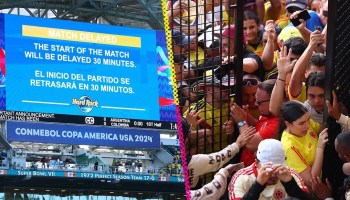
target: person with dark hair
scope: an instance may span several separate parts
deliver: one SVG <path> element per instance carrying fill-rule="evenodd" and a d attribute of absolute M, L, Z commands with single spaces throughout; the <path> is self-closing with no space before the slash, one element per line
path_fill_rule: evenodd
<path fill-rule="evenodd" d="M 263 45 L 261 41 L 262 36 L 262 32 L 259 25 L 259 20 L 257 16 L 253 11 L 249 10 L 245 10 L 243 16 L 243 27 L 247 42 L 246 47 L 246 49 L 253 52 L 259 56 L 260 57 L 262 57 L 263 51 Z"/>
<path fill-rule="evenodd" d="M 322 124 L 323 120 L 324 100 L 324 90 L 325 78 L 325 74 L 320 72 L 313 72 L 311 73 L 310 73 L 306 80 L 305 84 L 306 88 L 307 99 L 304 103 L 310 113 L 310 117 L 315 121 Z"/>
<path fill-rule="evenodd" d="M 309 64 L 306 71 L 307 72 L 306 77 L 307 77 L 309 73 L 316 71 L 323 72 L 325 72 L 325 69 L 326 55 L 322 53 L 317 53 L 313 52 L 310 58 Z"/>
<path fill-rule="evenodd" d="M 300 57 L 306 49 L 307 48 L 307 44 L 304 40 L 303 38 L 299 37 L 291 37 L 283 42 L 283 46 L 285 46 L 287 47 L 287 51 L 288 53 L 289 49 L 292 49 L 291 60 L 297 59 L 301 58 Z"/>
<path fill-rule="evenodd" d="M 338 154 L 340 159 L 345 162 L 347 162 L 343 164 L 343 173 L 347 175 L 348 177 L 345 179 L 343 189 L 344 187 L 345 197 L 346 200 L 350 199 L 350 132 L 343 132 L 339 134 L 338 134 L 335 140 L 335 148 Z"/>
<path fill-rule="evenodd" d="M 343 132 L 339 134 L 338 134 L 335 141 L 335 148 L 339 156 L 342 160 L 346 162 L 350 162 L 350 132 Z"/>
<path fill-rule="evenodd" d="M 222 32 L 222 35 L 216 33 L 216 36 L 221 37 L 222 55 L 217 57 L 213 59 L 214 58 L 207 59 L 205 66 L 212 68 L 220 66 L 220 70 L 218 72 L 223 75 L 229 74 L 234 68 L 235 64 L 235 44 L 234 40 L 235 36 L 234 33 L 235 27 L 234 25 L 226 26 Z M 246 37 L 244 33 L 243 38 L 243 74 L 253 74 L 258 76 L 262 81 L 264 77 L 264 73 L 263 64 L 259 56 L 253 52 L 246 49 Z"/>
<path fill-rule="evenodd" d="M 234 124 L 233 119 L 229 118 L 228 114 L 231 98 L 230 96 L 232 87 L 234 85 L 234 81 L 233 77 L 226 76 L 219 79 L 215 74 L 215 70 L 209 70 L 205 72 L 202 81 L 197 87 L 202 87 L 205 92 L 202 99 L 196 102 L 191 104 L 189 110 L 182 115 L 185 116 L 190 112 L 196 112 L 198 119 L 201 119 L 201 123 L 197 124 L 191 123 L 192 127 L 191 128 L 192 131 L 198 131 L 203 130 L 208 133 L 204 133 L 204 138 L 210 138 L 205 134 L 210 134 L 211 141 L 206 141 L 212 143 L 206 143 L 199 147 L 199 143 L 198 143 L 192 147 L 197 148 L 197 151 L 193 153 L 211 153 L 219 150 L 227 146 L 229 143 L 230 138 L 233 132 L 233 128 Z"/>
<path fill-rule="evenodd" d="M 244 132 L 251 127 L 255 127 L 255 133 L 253 137 L 248 141 L 242 153 L 241 157 L 241 161 L 244 162 L 245 166 L 251 165 L 255 160 L 254 154 L 256 151 L 260 142 L 266 139 L 272 138 L 276 138 L 278 129 L 279 122 L 279 118 L 272 115 L 269 109 L 270 100 L 272 91 L 275 84 L 276 80 L 270 79 L 272 80 L 266 80 L 258 84 L 258 88 L 255 97 L 255 102 L 258 106 L 260 113 L 259 120 L 255 121 L 249 120 L 249 116 L 248 112 L 236 104 L 231 106 L 231 116 L 239 128 L 240 133 Z"/>
<path fill-rule="evenodd" d="M 324 34 L 323 36 L 317 29 L 315 32 L 311 33 L 310 40 L 309 44 L 302 55 L 297 61 L 293 70 L 289 86 L 289 99 L 293 100 L 297 100 L 301 102 L 305 102 L 311 113 L 311 118 L 320 123 L 322 123 L 323 119 L 324 99 L 324 74 L 319 72 L 325 72 L 324 60 L 318 55 L 313 56 L 313 52 L 319 45 L 325 42 Z M 306 78 L 306 82 L 303 83 L 304 77 Z M 311 56 L 313 59 L 311 63 L 310 62 Z M 321 62 L 313 62 L 317 60 Z"/>
<path fill-rule="evenodd" d="M 286 161 L 287 165 L 299 173 L 310 190 L 312 185 L 311 180 L 312 177 L 316 177 L 321 175 L 322 165 L 324 154 L 324 149 L 328 139 L 327 128 L 320 132 L 320 124 L 311 119 L 307 108 L 301 103 L 297 101 L 289 101 L 282 104 L 280 115 L 280 125 L 281 141 L 284 147 L 286 154 Z"/>

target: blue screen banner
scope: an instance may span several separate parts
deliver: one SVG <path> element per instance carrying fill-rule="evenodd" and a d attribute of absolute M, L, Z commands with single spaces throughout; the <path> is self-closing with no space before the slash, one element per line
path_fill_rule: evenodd
<path fill-rule="evenodd" d="M 111 174 L 101 173 L 89 172 L 67 171 L 54 171 L 52 170 L 48 171 L 42 170 L 38 171 L 26 170 L 0 170 L 0 176 L 30 176 L 53 177 L 68 177 L 96 179 L 126 180 L 147 181 L 151 181 L 174 182 L 184 182 L 184 177 L 168 176 L 153 175 L 137 174 Z"/>
<path fill-rule="evenodd" d="M 103 126 L 87 126 L 67 124 L 46 123 L 38 122 L 6 121 L 7 133 L 7 141 L 46 143 L 67 144 L 85 145 L 104 146 L 130 148 L 160 148 L 160 131 L 155 130 L 141 129 L 120 128 Z"/>
<path fill-rule="evenodd" d="M 175 122 L 176 119 L 172 90 L 170 69 L 168 65 L 164 31 L 160 31 L 122 27 L 67 21 L 1 14 L 0 25 L 4 31 L 0 36 L 1 43 L 0 60 L 4 61 L 1 65 L 0 84 L 1 106 L 1 110 L 47 113 L 85 116 L 106 117 Z"/>

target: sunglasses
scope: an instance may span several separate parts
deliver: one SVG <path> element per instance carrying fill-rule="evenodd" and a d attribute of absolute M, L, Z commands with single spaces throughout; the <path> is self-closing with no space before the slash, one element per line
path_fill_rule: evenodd
<path fill-rule="evenodd" d="M 323 10 L 322 13 L 322 14 L 324 17 L 328 17 L 328 11 Z"/>
<path fill-rule="evenodd" d="M 259 82 L 257 79 L 251 78 L 247 78 L 249 79 L 243 79 L 243 87 L 250 86 L 256 86 L 260 83 Z"/>
<path fill-rule="evenodd" d="M 270 100 L 271 99 L 261 101 L 256 98 L 256 102 L 260 107 L 261 104 L 265 102 L 269 102 Z"/>
<path fill-rule="evenodd" d="M 303 10 L 298 7 L 292 6 L 287 8 L 286 8 L 289 14 L 290 12 L 291 14 L 297 11 Z"/>

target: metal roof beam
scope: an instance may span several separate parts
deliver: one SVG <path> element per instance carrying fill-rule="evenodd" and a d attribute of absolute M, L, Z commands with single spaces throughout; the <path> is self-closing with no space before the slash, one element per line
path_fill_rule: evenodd
<path fill-rule="evenodd" d="M 160 29 L 163 28 L 163 22 L 159 19 L 159 15 L 158 17 L 151 8 L 152 7 L 150 7 L 146 4 L 145 0 L 138 0 L 142 6 L 146 9 L 149 15 L 153 21 L 149 21 L 149 23 L 152 27 Z"/>

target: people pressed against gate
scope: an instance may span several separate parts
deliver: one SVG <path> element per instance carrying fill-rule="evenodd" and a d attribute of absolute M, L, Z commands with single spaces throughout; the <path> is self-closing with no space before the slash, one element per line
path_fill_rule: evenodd
<path fill-rule="evenodd" d="M 281 143 L 283 144 L 286 154 L 286 164 L 300 174 L 307 186 L 311 189 L 311 183 L 310 181 L 312 177 L 316 177 L 321 175 L 322 165 L 324 154 L 324 149 L 328 139 L 327 128 L 322 130 L 320 124 L 311 119 L 310 118 L 310 114 L 305 106 L 301 103 L 297 101 L 290 101 L 283 103 L 281 108 L 280 119 L 280 125 Z"/>
<path fill-rule="evenodd" d="M 187 47 L 177 49 L 178 54 L 184 54 L 178 68 L 185 72 L 189 69 L 187 74 L 178 77 L 186 80 L 187 88 L 178 87 L 183 91 L 191 88 L 193 83 L 199 82 L 196 87 L 203 88 L 192 93 L 203 91 L 194 98 L 186 92 L 181 92 L 184 97 L 189 98 L 191 103 L 191 108 L 182 109 L 188 113 L 196 111 L 199 123 L 193 122 L 191 130 L 197 133 L 193 136 L 198 141 L 190 140 L 189 154 L 208 153 L 217 152 L 228 146 L 232 141 L 231 135 L 240 133 L 233 133 L 233 125 L 242 126 L 249 125 L 256 128 L 254 135 L 247 143 L 242 154 L 243 158 L 247 149 L 256 151 L 258 141 L 264 141 L 265 137 L 260 134 L 262 128 L 257 128 L 257 124 L 273 117 L 280 116 L 286 126 L 283 130 L 282 143 L 293 144 L 293 148 L 286 148 L 287 164 L 292 160 L 296 160 L 294 167 L 299 170 L 308 186 L 313 185 L 307 175 L 313 177 L 321 174 L 319 170 L 321 157 L 317 145 L 326 139 L 318 135 L 322 128 L 313 121 L 322 122 L 323 115 L 324 87 L 324 67 L 325 35 L 314 29 L 324 28 L 328 11 L 327 0 L 321 0 L 317 18 L 310 10 L 311 19 L 294 28 L 287 17 L 288 24 L 279 33 L 273 26 L 279 24 L 275 21 L 265 26 L 267 6 L 281 7 L 279 19 L 283 19 L 286 10 L 288 16 L 297 16 L 309 3 L 305 0 L 273 0 L 267 1 L 253 0 L 245 2 L 245 11 L 244 25 L 245 29 L 243 48 L 244 55 L 243 64 L 243 72 L 242 105 L 240 109 L 248 116 L 253 116 L 245 120 L 232 120 L 235 116 L 229 108 L 235 106 L 230 98 L 233 90 L 218 82 L 209 83 L 204 79 L 207 71 L 212 71 L 210 76 L 215 74 L 214 69 L 220 72 L 216 78 L 220 81 L 225 75 L 234 76 L 235 62 L 235 44 L 234 25 L 223 21 L 218 13 L 232 10 L 229 6 L 225 6 L 214 16 L 216 24 L 211 27 L 213 31 L 212 43 L 207 45 L 206 37 L 196 40 L 198 34 L 184 34 L 188 39 L 179 43 L 187 42 Z M 273 116 L 270 112 L 270 107 L 292 99 L 296 99 L 305 104 L 307 112 L 312 120 L 307 120 L 307 116 L 300 116 L 296 119 L 283 119 L 279 109 L 273 110 Z M 266 62 L 249 49 L 254 51 L 267 44 L 269 39 L 272 41 L 270 50 L 279 50 L 283 52 L 282 47 L 287 48 L 286 53 L 282 58 L 284 65 L 278 68 L 278 62 L 282 57 L 270 57 Z M 269 99 L 270 95 L 263 90 L 258 89 L 258 84 L 266 79 L 276 79 L 275 85 L 279 91 L 276 95 L 280 97 L 277 101 Z M 204 62 L 200 63 L 198 59 L 194 59 L 199 52 L 195 52 L 190 56 L 184 52 L 197 51 L 198 45 L 202 45 L 204 56 Z M 335 118 L 345 126 L 347 122 L 346 116 L 337 114 Z M 214 46 L 221 50 L 210 56 L 207 52 Z M 261 40 L 259 33 L 263 26 L 268 31 Z M 265 6 L 265 17 L 261 18 L 261 1 Z M 220 1 L 215 1 L 213 6 L 220 8 Z M 221 31 L 215 33 L 215 26 L 221 26 Z M 181 65 L 188 56 L 190 62 Z M 306 29 L 310 29 L 309 35 L 305 34 Z M 277 39 L 278 47 L 272 39 Z M 300 143 L 303 143 L 302 148 L 298 149 Z M 265 69 L 265 62 L 270 67 Z M 284 66 L 289 70 L 281 70 Z M 326 148 L 334 148 L 331 144 Z M 327 175 L 326 170 L 321 173 Z M 264 127 L 273 127 L 265 124 Z M 318 10 L 315 6 L 312 10 Z M 278 109 L 282 106 L 274 106 Z M 277 136 L 271 133 L 271 137 Z M 229 12 L 227 16 L 232 17 Z M 330 137 L 330 142 L 334 144 Z M 293 151 L 298 155 L 293 155 Z M 294 66 L 290 65 L 297 62 Z"/>
<path fill-rule="evenodd" d="M 210 134 L 207 135 L 207 143 L 200 146 L 194 146 L 198 151 L 194 153 L 210 153 L 221 150 L 228 145 L 229 135 L 232 135 L 233 131 L 233 126 L 234 124 L 232 119 L 229 119 L 229 111 L 231 88 L 234 84 L 233 78 L 226 75 L 220 79 L 217 76 L 215 70 L 208 70 L 203 77 L 203 81 L 198 85 L 204 90 L 204 97 L 198 101 L 191 104 L 189 110 L 183 114 L 186 116 L 188 112 L 193 111 L 198 112 L 198 119 L 202 119 L 200 124 L 191 124 L 191 130 L 196 131 L 200 130 L 204 130 L 209 131 Z M 226 130 L 231 130 L 229 132 Z"/>
<path fill-rule="evenodd" d="M 191 188 L 191 195 L 192 199 L 215 199 L 221 197 L 226 190 L 228 176 L 232 174 L 243 167 L 243 163 L 232 164 L 225 167 L 222 167 L 233 158 L 252 136 L 254 130 L 250 129 L 240 135 L 234 143 L 228 145 L 228 146 L 217 152 L 212 153 L 208 154 L 197 154 L 191 155 L 189 151 L 190 147 L 189 144 L 192 137 L 197 137 L 195 131 L 190 131 L 190 126 L 188 122 L 192 124 L 198 124 L 201 120 L 197 119 L 197 114 L 194 110 L 186 115 L 186 119 L 182 117 L 182 124 L 183 132 L 186 148 L 186 156 L 188 163 L 189 180 Z M 200 181 L 200 176 L 210 172 L 214 172 L 220 170 L 215 175 L 213 180 L 204 186 L 198 185 Z"/>
<path fill-rule="evenodd" d="M 286 165 L 285 156 L 285 152 L 281 142 L 275 139 L 267 139 L 260 142 L 257 150 L 255 162 L 251 165 L 238 171 L 232 178 L 228 188 L 230 200 L 253 199 L 257 199 L 261 200 L 270 199 L 276 200 L 283 199 L 290 196 L 305 200 L 310 199 L 307 192 L 307 189 L 299 175 L 292 169 Z"/>
<path fill-rule="evenodd" d="M 249 74 L 243 76 L 243 80 L 242 97 L 242 104 L 247 111 L 252 115 L 254 119 L 258 119 L 260 115 L 259 109 L 257 104 L 256 103 L 255 96 L 258 88 L 258 84 L 261 82 L 259 78 L 256 76 Z"/>
<path fill-rule="evenodd" d="M 343 132 L 337 135 L 335 142 L 335 148 L 337 152 L 339 157 L 344 163 L 342 167 L 342 169 L 343 173 L 348 177 L 344 180 L 344 184 L 342 188 L 343 193 L 342 194 L 343 196 L 341 197 L 345 197 L 346 200 L 350 199 L 350 132 L 348 131 L 344 132 Z"/>
<path fill-rule="evenodd" d="M 240 133 L 244 132 L 251 127 L 255 127 L 255 133 L 253 137 L 248 141 L 241 155 L 241 162 L 244 162 L 245 166 L 251 165 L 255 159 L 254 153 L 255 153 L 260 142 L 266 139 L 272 138 L 276 138 L 276 136 L 279 124 L 279 119 L 271 114 L 269 110 L 269 106 L 270 102 L 271 94 L 276 81 L 274 80 L 267 80 L 258 84 L 258 88 L 254 96 L 254 100 L 259 110 L 260 116 L 256 119 L 249 114 L 248 110 L 241 107 L 234 103 L 231 107 L 231 115 L 235 122 L 239 128 Z"/>
<path fill-rule="evenodd" d="M 234 65 L 234 58 L 235 54 L 234 47 L 235 46 L 234 39 L 235 38 L 234 33 L 235 29 L 234 25 L 230 25 L 224 29 L 222 36 L 222 60 L 219 60 L 220 63 L 217 63 L 217 65 L 223 65 L 220 67 L 226 67 L 228 64 L 233 63 Z M 251 51 L 247 50 L 246 45 L 246 38 L 244 35 L 243 44 L 243 73 L 246 74 L 253 74 L 257 76 L 262 80 L 264 76 L 264 72 L 263 65 L 261 59 L 258 55 Z"/>

